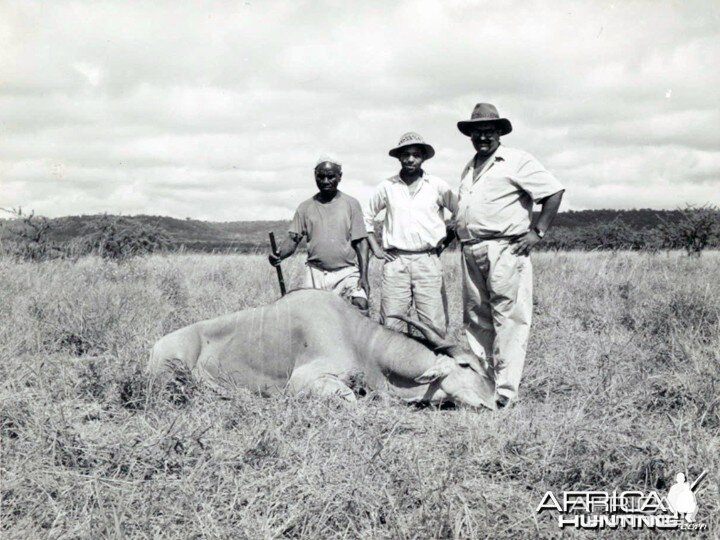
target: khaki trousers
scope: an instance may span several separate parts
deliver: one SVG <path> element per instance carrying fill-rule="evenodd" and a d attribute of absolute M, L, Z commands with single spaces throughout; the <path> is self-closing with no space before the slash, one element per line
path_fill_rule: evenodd
<path fill-rule="evenodd" d="M 478 357 L 485 359 L 489 374 L 494 377 L 498 394 L 512 399 L 516 397 L 524 366 L 532 313 L 532 266 L 529 257 L 513 255 L 511 251 L 514 246 L 506 240 L 486 240 L 477 244 L 464 246 L 462 252 L 464 323 L 469 346 Z"/>
<path fill-rule="evenodd" d="M 362 298 L 367 299 L 367 295 L 363 289 L 359 286 L 360 273 L 358 267 L 347 267 L 336 270 L 326 271 L 307 264 L 306 271 L 303 287 L 310 288 L 328 290 L 333 292 L 346 300 L 352 300 L 352 298 Z"/>
<path fill-rule="evenodd" d="M 391 314 L 407 315 L 413 302 L 420 320 L 433 325 L 445 336 L 448 323 L 447 304 L 441 260 L 435 253 L 405 253 L 398 253 L 396 260 L 384 262 L 382 277 L 382 296 L 380 310 L 380 323 L 396 331 L 404 331 L 406 326 L 402 321 L 386 317 Z"/>

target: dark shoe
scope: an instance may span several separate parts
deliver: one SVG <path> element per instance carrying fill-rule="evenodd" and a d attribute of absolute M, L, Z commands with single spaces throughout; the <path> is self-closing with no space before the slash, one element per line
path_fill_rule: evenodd
<path fill-rule="evenodd" d="M 506 407 L 510 401 L 509 397 L 500 394 L 496 401 L 496 405 L 497 409 L 502 409 Z"/>

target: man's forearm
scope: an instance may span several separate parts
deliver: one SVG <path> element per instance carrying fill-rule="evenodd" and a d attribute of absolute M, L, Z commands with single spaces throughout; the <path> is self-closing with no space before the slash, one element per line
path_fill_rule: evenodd
<path fill-rule="evenodd" d="M 553 221 L 559 210 L 564 192 L 563 190 L 548 197 L 542 201 L 542 208 L 535 226 L 541 231 L 546 232 L 551 226 Z"/>
<path fill-rule="evenodd" d="M 382 249 L 374 233 L 370 232 L 368 235 L 367 239 L 369 246 L 372 250 L 376 257 L 381 257 Z"/>
<path fill-rule="evenodd" d="M 368 274 L 369 248 L 367 239 L 363 238 L 363 239 L 356 241 L 353 245 L 357 256 L 360 275 L 361 279 L 365 279 Z"/>

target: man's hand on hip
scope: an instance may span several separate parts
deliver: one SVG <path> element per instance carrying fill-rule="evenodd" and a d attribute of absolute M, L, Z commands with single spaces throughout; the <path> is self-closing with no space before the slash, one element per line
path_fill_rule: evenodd
<path fill-rule="evenodd" d="M 447 237 L 439 241 L 435 249 L 436 253 L 439 257 L 445 249 L 449 246 L 452 241 L 452 238 Z"/>
<path fill-rule="evenodd" d="M 514 246 L 512 250 L 512 254 L 522 256 L 529 255 L 534 246 L 540 242 L 541 238 L 532 230 L 510 241 Z"/>
<path fill-rule="evenodd" d="M 395 260 L 398 256 L 398 254 L 393 250 L 383 250 L 380 258 L 382 258 L 387 262 L 391 262 Z"/>
<path fill-rule="evenodd" d="M 381 259 L 388 262 L 395 260 L 397 258 L 397 254 L 391 251 L 393 250 L 388 251 L 384 250 L 378 246 L 377 249 L 373 249 L 373 254 L 376 258 Z"/>

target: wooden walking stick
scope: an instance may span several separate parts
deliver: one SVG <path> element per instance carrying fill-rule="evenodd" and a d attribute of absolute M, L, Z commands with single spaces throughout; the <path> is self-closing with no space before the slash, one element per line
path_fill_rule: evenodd
<path fill-rule="evenodd" d="M 276 266 L 277 275 L 281 294 L 282 297 L 286 294 L 286 290 L 283 276 L 282 271 L 280 264 Z M 278 252 L 274 235 L 273 231 L 269 232 L 269 236 L 272 252 L 273 254 L 277 256 Z"/>

